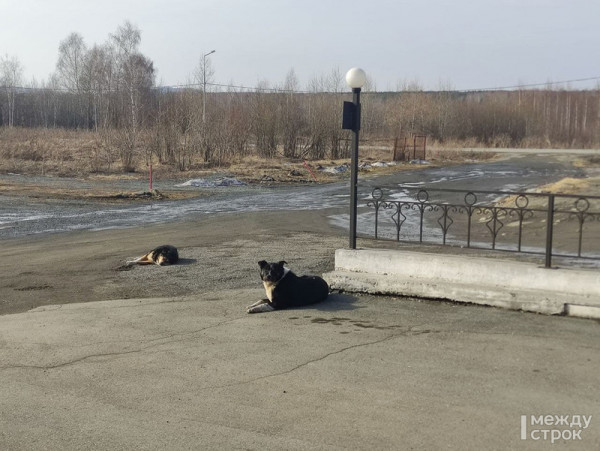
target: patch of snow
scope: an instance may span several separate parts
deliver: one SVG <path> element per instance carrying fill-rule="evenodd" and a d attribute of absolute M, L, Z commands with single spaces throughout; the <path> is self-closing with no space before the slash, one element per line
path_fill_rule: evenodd
<path fill-rule="evenodd" d="M 380 161 L 372 163 L 373 168 L 374 167 L 385 167 L 389 166 L 389 164 L 385 162 L 381 161 Z"/>
<path fill-rule="evenodd" d="M 334 167 L 330 167 L 319 169 L 323 172 L 335 174 L 343 173 L 348 171 L 350 165 L 344 164 Z"/>
<path fill-rule="evenodd" d="M 247 184 L 235 178 L 227 177 L 220 177 L 215 179 L 195 179 L 189 180 L 181 184 L 174 185 L 177 187 L 194 187 L 209 188 L 216 187 L 239 186 L 243 186 Z"/>

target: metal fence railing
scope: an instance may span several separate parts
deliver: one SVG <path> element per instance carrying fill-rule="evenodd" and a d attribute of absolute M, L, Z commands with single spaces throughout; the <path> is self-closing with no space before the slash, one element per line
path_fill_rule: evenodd
<path fill-rule="evenodd" d="M 463 247 L 545 255 L 545 267 L 551 267 L 553 256 L 600 260 L 600 196 L 500 191 L 473 191 L 450 189 L 429 189 L 406 186 L 395 186 L 389 190 L 378 187 L 373 190 L 367 203 L 368 207 L 374 208 L 374 238 L 408 242 L 431 243 Z"/>

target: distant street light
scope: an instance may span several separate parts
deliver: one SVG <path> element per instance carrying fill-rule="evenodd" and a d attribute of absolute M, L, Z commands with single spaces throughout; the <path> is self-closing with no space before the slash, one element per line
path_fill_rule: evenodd
<path fill-rule="evenodd" d="M 203 74 L 202 72 L 203 78 L 203 111 L 202 118 L 203 124 L 205 123 L 206 99 L 206 57 L 216 52 L 216 50 L 213 50 L 203 55 Z"/>
<path fill-rule="evenodd" d="M 361 68 L 352 68 L 347 73 L 345 78 L 348 85 L 352 89 L 353 95 L 353 102 L 344 102 L 343 123 L 341 128 L 353 130 L 353 135 L 351 161 L 350 200 L 350 216 L 349 245 L 350 249 L 356 249 L 357 221 L 357 185 L 358 163 L 358 149 L 361 114 L 360 95 L 361 89 L 366 81 L 366 74 Z"/>

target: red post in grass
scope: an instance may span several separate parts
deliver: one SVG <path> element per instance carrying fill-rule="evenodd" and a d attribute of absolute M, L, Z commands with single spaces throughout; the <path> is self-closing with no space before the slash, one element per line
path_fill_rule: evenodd
<path fill-rule="evenodd" d="M 313 178 L 316 183 L 317 181 L 316 177 L 315 175 L 309 166 L 306 161 L 303 161 L 303 163 L 307 170 L 309 171 Z"/>

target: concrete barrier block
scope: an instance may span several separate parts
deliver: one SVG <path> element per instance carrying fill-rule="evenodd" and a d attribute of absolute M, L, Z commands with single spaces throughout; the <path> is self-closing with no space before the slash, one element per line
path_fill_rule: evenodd
<path fill-rule="evenodd" d="M 565 309 L 565 314 L 570 316 L 593 319 L 600 319 L 600 306 L 583 305 L 571 304 L 566 304 Z"/>
<path fill-rule="evenodd" d="M 390 250 L 358 250 L 338 249 L 335 256 L 335 271 L 323 275 L 332 288 L 349 291 L 441 299 L 549 314 L 564 314 L 566 305 L 600 307 L 600 275 L 597 270 L 571 269 L 547 269 L 533 264 L 508 260 Z M 584 312 L 575 306 L 573 312 Z"/>

